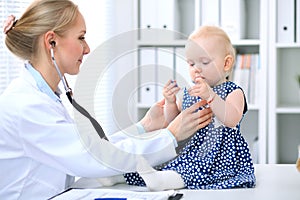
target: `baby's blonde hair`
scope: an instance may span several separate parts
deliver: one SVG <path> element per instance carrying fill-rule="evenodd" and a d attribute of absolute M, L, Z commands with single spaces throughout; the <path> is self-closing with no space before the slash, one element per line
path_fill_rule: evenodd
<path fill-rule="evenodd" d="M 66 0 L 36 0 L 28 7 L 24 13 L 11 30 L 7 32 L 5 43 L 8 49 L 14 54 L 18 57 L 25 60 L 29 60 L 39 51 L 38 42 L 39 38 L 48 31 L 54 31 L 57 35 L 62 36 L 66 30 L 72 26 L 76 19 L 79 13 L 78 8 L 72 1 Z"/>
<path fill-rule="evenodd" d="M 221 40 L 220 41 L 224 42 L 225 49 L 226 53 L 227 54 L 231 55 L 233 58 L 232 66 L 234 65 L 235 61 L 236 52 L 234 47 L 233 46 L 229 37 L 224 30 L 219 27 L 215 26 L 211 26 L 205 25 L 207 26 L 202 26 L 198 28 L 198 29 L 191 33 L 188 39 L 192 40 L 196 40 L 197 38 L 204 37 L 219 37 L 217 38 Z"/>

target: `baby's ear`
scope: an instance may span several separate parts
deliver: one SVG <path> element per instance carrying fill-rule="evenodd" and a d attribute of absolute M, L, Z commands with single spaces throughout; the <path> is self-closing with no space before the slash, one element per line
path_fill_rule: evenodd
<path fill-rule="evenodd" d="M 229 71 L 230 71 L 233 66 L 234 60 L 233 56 L 231 55 L 227 55 L 224 59 L 225 63 L 224 61 L 224 70 L 228 72 Z"/>

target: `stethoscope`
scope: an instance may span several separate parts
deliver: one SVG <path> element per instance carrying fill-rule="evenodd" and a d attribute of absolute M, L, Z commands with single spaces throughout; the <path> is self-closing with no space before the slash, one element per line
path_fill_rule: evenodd
<path fill-rule="evenodd" d="M 50 49 L 51 57 L 53 64 L 54 65 L 59 76 L 61 81 L 62 81 L 64 88 L 66 92 L 67 97 L 71 104 L 73 103 L 73 97 L 72 90 L 69 86 L 65 77 L 65 76 L 62 75 L 59 68 L 57 64 L 54 56 L 54 52 L 53 48 L 55 47 L 56 43 L 55 41 L 51 41 L 50 43 L 51 47 Z"/>
<path fill-rule="evenodd" d="M 69 86 L 65 77 L 65 76 L 62 75 L 60 70 L 57 64 L 54 56 L 54 52 L 53 48 L 55 47 L 56 43 L 55 41 L 51 41 L 50 44 L 51 45 L 50 52 L 52 61 L 59 76 L 61 81 L 62 81 L 64 88 L 66 92 L 66 97 L 67 95 L 68 99 L 73 106 L 75 108 L 83 115 L 89 119 L 100 137 L 100 138 L 107 139 L 107 138 L 100 124 L 90 115 L 88 111 L 87 111 L 75 101 L 73 97 L 72 90 Z"/>

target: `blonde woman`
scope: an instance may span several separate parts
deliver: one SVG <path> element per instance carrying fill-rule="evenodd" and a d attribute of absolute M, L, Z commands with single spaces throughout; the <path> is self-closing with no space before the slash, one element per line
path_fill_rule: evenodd
<path fill-rule="evenodd" d="M 188 137 L 197 129 L 205 126 L 210 122 L 211 114 L 210 108 L 198 113 L 192 112 L 200 103 L 181 115 L 166 127 L 163 111 L 164 102 L 160 102 L 154 105 L 138 125 L 134 125 L 125 130 L 115 134 L 110 140 L 114 145 L 104 139 L 100 139 L 95 131 L 84 133 L 78 131 L 75 121 L 71 118 L 61 101 L 58 85 L 65 73 L 73 75 L 78 73 L 83 57 L 91 51 L 85 40 L 86 28 L 84 18 L 74 3 L 68 0 L 38 0 L 33 2 L 19 19 L 9 16 L 3 27 L 3 32 L 6 36 L 5 43 L 9 50 L 15 55 L 25 61 L 25 65 L 19 78 L 13 81 L 0 97 L 0 131 L 1 135 L 0 140 L 0 199 L 47 199 L 61 192 L 74 182 L 74 176 L 94 178 L 118 175 L 125 172 L 136 171 L 136 166 L 142 160 L 146 160 L 150 165 L 155 165 L 173 158 L 176 154 L 175 149 L 177 142 Z M 161 128 L 166 128 L 157 132 L 147 133 L 148 140 L 134 140 L 121 132 L 127 132 L 144 135 L 140 132 L 149 132 Z M 122 148 L 126 147 L 127 152 Z"/>

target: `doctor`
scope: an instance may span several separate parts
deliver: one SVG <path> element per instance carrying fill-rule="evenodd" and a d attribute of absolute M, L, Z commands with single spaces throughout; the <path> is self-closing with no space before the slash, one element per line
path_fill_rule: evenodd
<path fill-rule="evenodd" d="M 73 75 L 78 73 L 84 55 L 88 54 L 90 50 L 85 40 L 86 28 L 84 19 L 77 7 L 70 0 L 39 0 L 32 3 L 18 21 L 11 15 L 7 20 L 2 30 L 6 36 L 5 44 L 13 54 L 26 61 L 20 77 L 12 82 L 0 98 L 0 135 L 0 199 L 46 199 L 62 191 L 74 181 L 73 176 L 92 178 L 110 176 L 136 171 L 140 161 L 145 160 L 152 165 L 157 165 L 176 156 L 175 148 L 178 141 L 184 140 L 190 136 L 197 130 L 207 125 L 211 119 L 211 111 L 207 109 L 203 111 L 194 112 L 202 103 L 196 104 L 182 113 L 171 123 L 166 127 L 163 111 L 164 101 L 159 102 L 153 106 L 139 123 L 113 135 L 109 138 L 110 142 L 99 138 L 96 132 L 84 133 L 79 133 L 74 121 L 69 115 L 61 101 L 58 85 L 65 73 Z M 129 132 L 133 135 L 146 136 L 143 140 L 127 136 Z M 51 54 L 55 57 L 53 61 Z M 148 132 L 144 134 L 140 132 Z"/>

